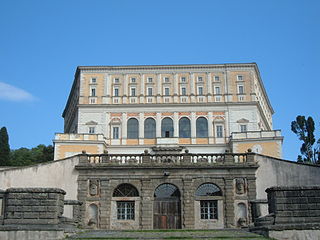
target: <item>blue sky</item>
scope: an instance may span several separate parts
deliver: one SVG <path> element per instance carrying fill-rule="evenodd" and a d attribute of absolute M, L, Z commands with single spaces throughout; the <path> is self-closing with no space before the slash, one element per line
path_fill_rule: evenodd
<path fill-rule="evenodd" d="M 29 1 L 1 0 L 0 8 L 0 126 L 6 126 L 9 133 L 11 148 L 33 147 L 39 144 L 52 144 L 54 133 L 63 131 L 63 120 L 61 116 L 71 87 L 75 70 L 78 65 L 183 64 L 201 64 L 257 62 L 268 94 L 275 111 L 274 118 L 274 129 L 281 129 L 284 137 L 283 153 L 285 159 L 295 160 L 300 148 L 300 143 L 290 129 L 290 123 L 298 115 L 314 116 L 318 138 L 320 132 L 319 99 L 320 39 L 320 1 L 316 0 L 260 0 L 191 1 L 167 0 L 156 1 L 66 0 Z"/>

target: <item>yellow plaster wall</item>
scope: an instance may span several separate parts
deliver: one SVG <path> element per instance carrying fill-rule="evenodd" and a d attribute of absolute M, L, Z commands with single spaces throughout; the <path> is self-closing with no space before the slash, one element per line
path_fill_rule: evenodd
<path fill-rule="evenodd" d="M 144 139 L 144 144 L 147 145 L 152 145 L 156 144 L 156 139 Z"/>
<path fill-rule="evenodd" d="M 191 139 L 189 138 L 179 138 L 179 144 L 191 144 Z"/>
<path fill-rule="evenodd" d="M 57 146 L 58 153 L 58 159 L 62 159 L 66 157 L 66 153 L 69 152 L 79 152 L 79 155 L 84 149 L 87 153 L 92 154 L 98 154 L 98 146 L 96 145 L 59 145 L 61 146 Z"/>
<path fill-rule="evenodd" d="M 196 140 L 196 144 L 208 144 L 208 139 L 206 138 L 197 138 Z"/>
<path fill-rule="evenodd" d="M 85 73 L 84 75 L 83 73 L 83 79 L 82 83 L 83 95 L 85 97 L 82 103 L 84 104 L 88 104 L 89 103 L 89 99 L 88 98 L 90 95 L 90 88 L 91 84 L 93 86 L 95 85 L 96 87 L 97 104 L 101 104 L 102 103 L 101 98 L 104 94 L 103 92 L 104 88 L 104 74 L 100 73 L 90 74 Z M 96 84 L 92 84 L 89 82 L 91 82 L 91 78 L 96 78 Z"/>
<path fill-rule="evenodd" d="M 126 144 L 129 145 L 138 145 L 139 143 L 138 139 L 127 139 Z"/>
<path fill-rule="evenodd" d="M 279 143 L 275 141 L 271 142 L 261 142 L 243 143 L 238 143 L 236 144 L 236 148 L 238 153 L 242 153 L 247 152 L 249 148 L 252 149 L 254 145 L 261 145 L 262 149 L 262 150 L 261 154 L 277 158 L 281 158 L 279 151 Z"/>

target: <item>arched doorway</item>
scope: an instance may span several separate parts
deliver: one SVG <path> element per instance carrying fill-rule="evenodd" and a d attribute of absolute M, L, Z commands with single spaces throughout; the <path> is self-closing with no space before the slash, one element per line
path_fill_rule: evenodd
<path fill-rule="evenodd" d="M 181 211 L 180 192 L 178 188 L 172 184 L 166 183 L 158 186 L 155 191 L 154 196 L 154 206 L 153 210 L 154 216 L 154 221 L 153 225 L 154 229 L 181 229 Z"/>

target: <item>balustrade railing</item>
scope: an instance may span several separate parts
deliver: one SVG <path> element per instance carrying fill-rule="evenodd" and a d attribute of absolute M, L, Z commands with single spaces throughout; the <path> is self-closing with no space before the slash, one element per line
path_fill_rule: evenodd
<path fill-rule="evenodd" d="M 254 162 L 253 157 L 248 161 L 248 153 L 227 153 L 223 154 L 211 153 L 213 154 L 205 153 L 200 153 L 196 154 L 192 153 L 174 154 L 151 154 L 147 153 L 141 154 L 85 154 L 85 153 L 80 156 L 82 158 L 81 163 L 98 164 L 128 165 L 151 164 L 172 164 L 176 165 L 191 164 L 206 164 L 211 165 L 218 164 L 244 164 L 250 162 Z M 254 156 L 251 153 L 250 156 Z"/>

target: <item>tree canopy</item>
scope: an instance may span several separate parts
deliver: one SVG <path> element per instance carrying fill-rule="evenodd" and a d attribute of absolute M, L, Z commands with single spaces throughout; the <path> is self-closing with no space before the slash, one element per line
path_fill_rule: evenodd
<path fill-rule="evenodd" d="M 317 163 L 319 163 L 320 159 L 320 152 L 319 150 L 320 138 L 317 142 L 316 146 L 314 146 L 316 139 L 314 134 L 315 128 L 315 124 L 313 118 L 309 116 L 307 119 L 303 116 L 298 116 L 297 115 L 296 120 L 291 122 L 291 130 L 298 136 L 299 140 L 303 142 L 300 148 L 301 155 L 298 156 L 298 161 Z"/>

